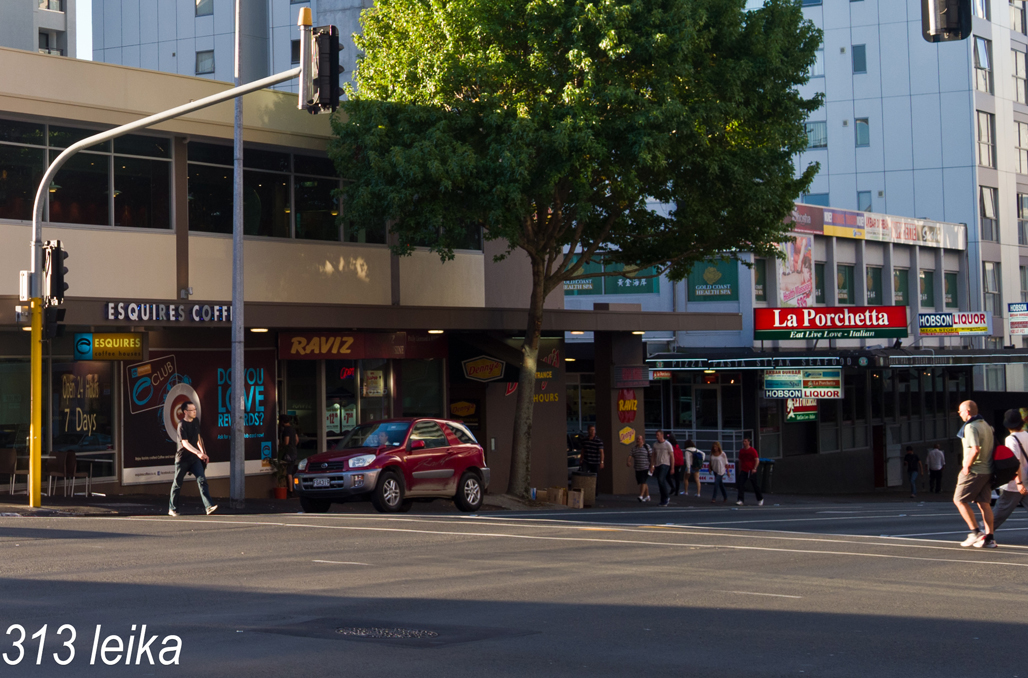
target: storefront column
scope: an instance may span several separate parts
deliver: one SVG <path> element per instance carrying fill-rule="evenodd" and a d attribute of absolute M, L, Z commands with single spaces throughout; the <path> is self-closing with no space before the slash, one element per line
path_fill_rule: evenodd
<path fill-rule="evenodd" d="M 315 371 L 315 385 L 316 400 L 315 415 L 316 419 L 318 447 L 316 451 L 321 452 L 327 450 L 326 404 L 325 360 L 319 358 Z"/>
<path fill-rule="evenodd" d="M 597 492 L 611 494 L 632 494 L 637 492 L 633 468 L 626 465 L 626 459 L 634 446 L 634 439 L 622 444 L 622 432 L 626 433 L 625 440 L 629 439 L 633 431 L 635 436 L 645 436 L 644 387 L 619 387 L 618 377 L 627 371 L 619 368 L 639 367 L 648 379 L 648 372 L 645 366 L 645 349 L 641 336 L 625 332 L 595 332 L 594 340 L 597 435 L 603 439 L 605 446 L 605 464 L 597 480 Z M 623 388 L 628 395 L 634 394 L 634 409 L 619 413 L 619 394 Z"/>

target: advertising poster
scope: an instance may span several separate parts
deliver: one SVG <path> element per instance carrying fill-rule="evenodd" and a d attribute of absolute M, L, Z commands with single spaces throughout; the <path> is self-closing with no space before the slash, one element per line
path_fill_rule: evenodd
<path fill-rule="evenodd" d="M 786 403 L 786 422 L 789 423 L 811 421 L 815 421 L 817 417 L 817 399 L 789 398 Z"/>
<path fill-rule="evenodd" d="M 764 371 L 764 397 L 770 399 L 843 399 L 843 378 L 841 369 L 829 368 L 827 369 L 784 369 Z"/>
<path fill-rule="evenodd" d="M 982 312 L 960 312 L 954 313 L 948 312 L 946 313 L 920 313 L 918 317 L 918 326 L 920 335 L 935 336 L 988 336 L 992 334 L 992 318 L 990 314 Z"/>
<path fill-rule="evenodd" d="M 723 480 L 726 485 L 728 485 L 736 483 L 735 462 L 728 462 L 726 465 L 726 472 Z M 705 462 L 702 467 L 699 473 L 700 483 L 714 483 L 714 475 L 709 472 L 709 463 Z"/>
<path fill-rule="evenodd" d="M 722 301 L 738 301 L 739 297 L 738 270 L 739 264 L 735 259 L 730 261 L 700 262 L 693 266 L 688 277 L 688 301 L 693 302 Z"/>
<path fill-rule="evenodd" d="M 1008 303 L 1008 313 L 1009 331 L 1011 336 L 1023 336 L 1028 335 L 1028 303 Z"/>
<path fill-rule="evenodd" d="M 783 307 L 807 307 L 813 305 L 813 253 L 814 239 L 812 235 L 797 235 L 794 241 L 779 244 L 785 253 L 785 259 L 781 264 L 781 276 L 779 282 L 779 304 Z"/>
<path fill-rule="evenodd" d="M 207 469 L 207 478 L 229 477 L 231 422 L 229 407 L 231 400 L 231 353 L 227 350 L 206 350 L 202 351 L 151 351 L 151 360 L 125 365 L 123 484 L 169 482 L 174 472 L 174 459 L 178 441 L 177 427 L 181 417 L 181 405 L 188 400 L 196 405 L 202 440 L 211 460 Z M 269 471 L 262 460 L 273 458 L 277 436 L 275 350 L 246 350 L 245 437 L 246 473 L 255 474 Z"/>
<path fill-rule="evenodd" d="M 904 338 L 908 336 L 907 323 L 908 308 L 901 306 L 850 306 L 846 307 L 822 307 L 798 309 L 782 308 L 754 308 L 754 335 L 757 340 L 774 339 L 858 339 L 881 338 Z"/>

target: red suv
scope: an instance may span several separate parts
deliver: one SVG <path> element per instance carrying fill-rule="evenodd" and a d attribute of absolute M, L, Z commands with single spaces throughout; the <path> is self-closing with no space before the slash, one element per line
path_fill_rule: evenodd
<path fill-rule="evenodd" d="M 325 513 L 333 502 L 370 500 L 378 512 L 409 512 L 414 499 L 452 498 L 461 511 L 472 512 L 480 509 L 490 478 L 490 470 L 485 464 L 484 450 L 463 423 L 437 419 L 409 418 L 366 423 L 354 428 L 333 451 L 316 454 L 300 461 L 293 482 L 293 488 L 305 512 Z"/>

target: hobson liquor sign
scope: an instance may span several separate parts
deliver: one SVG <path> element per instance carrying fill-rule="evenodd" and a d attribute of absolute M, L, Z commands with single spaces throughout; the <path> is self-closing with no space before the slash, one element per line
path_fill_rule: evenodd
<path fill-rule="evenodd" d="M 854 339 L 877 338 L 904 338 L 908 336 L 907 306 L 876 306 L 870 307 L 853 306 L 845 307 L 789 308 L 754 308 L 754 337 L 759 340 Z"/>

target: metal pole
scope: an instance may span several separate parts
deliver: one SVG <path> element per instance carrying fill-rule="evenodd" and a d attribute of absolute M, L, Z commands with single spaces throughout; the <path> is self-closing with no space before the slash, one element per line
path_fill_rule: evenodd
<path fill-rule="evenodd" d="M 243 238 L 243 151 L 242 128 L 242 99 L 238 97 L 235 101 L 234 132 L 233 230 L 232 324 L 231 333 L 231 368 L 232 380 L 231 419 L 232 423 L 230 469 L 230 504 L 232 508 L 240 509 L 245 506 L 245 380 L 243 327 L 244 323 Z M 241 51 L 240 10 L 241 0 L 235 0 L 234 83 L 237 88 L 241 85 Z"/>
<path fill-rule="evenodd" d="M 186 104 L 92 136 L 75 143 L 60 154 L 47 169 L 37 189 L 33 208 L 30 279 L 31 315 L 31 331 L 30 390 L 29 484 L 28 493 L 30 507 L 41 507 L 41 437 L 42 415 L 42 293 L 42 213 L 49 187 L 56 173 L 73 154 L 86 147 L 202 109 L 297 77 L 301 71 L 300 66 L 287 71 Z"/>

